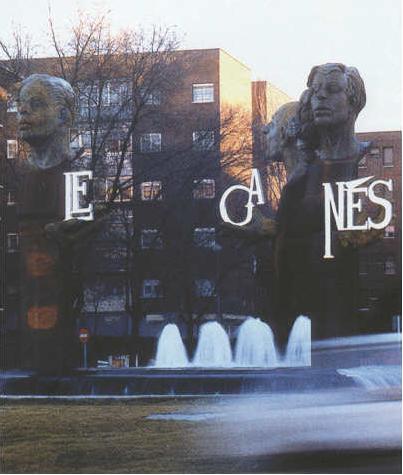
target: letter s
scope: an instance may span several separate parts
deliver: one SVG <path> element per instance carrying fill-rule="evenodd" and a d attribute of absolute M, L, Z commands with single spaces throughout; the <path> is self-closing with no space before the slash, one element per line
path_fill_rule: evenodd
<path fill-rule="evenodd" d="M 386 227 L 390 222 L 392 218 L 392 204 L 386 199 L 380 197 L 376 195 L 374 191 L 374 187 L 379 184 L 385 185 L 389 191 L 392 191 L 393 186 L 391 179 L 387 180 L 379 180 L 375 181 L 369 186 L 368 191 L 368 195 L 370 200 L 374 203 L 384 207 L 385 211 L 385 217 L 381 222 L 377 223 L 373 222 L 369 216 L 368 221 L 369 229 L 382 229 Z"/>

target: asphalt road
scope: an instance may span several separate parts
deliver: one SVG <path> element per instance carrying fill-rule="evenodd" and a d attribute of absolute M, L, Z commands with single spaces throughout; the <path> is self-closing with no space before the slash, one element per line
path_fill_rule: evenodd
<path fill-rule="evenodd" d="M 223 399 L 203 407 L 203 413 L 175 414 L 176 420 L 194 420 L 197 415 L 199 419 L 197 443 L 200 456 L 215 460 L 218 466 L 224 465 L 239 473 L 274 473 L 279 472 L 302 473 L 401 473 L 401 400 L 399 391 L 370 391 L 354 389 L 345 390 L 249 397 L 233 399 Z"/>

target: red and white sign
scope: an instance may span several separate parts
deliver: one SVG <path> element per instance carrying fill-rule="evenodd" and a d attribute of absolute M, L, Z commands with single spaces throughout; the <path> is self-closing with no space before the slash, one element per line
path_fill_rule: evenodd
<path fill-rule="evenodd" d="M 89 332 L 87 328 L 80 328 L 79 333 L 79 338 L 81 342 L 82 343 L 87 343 L 89 339 Z"/>

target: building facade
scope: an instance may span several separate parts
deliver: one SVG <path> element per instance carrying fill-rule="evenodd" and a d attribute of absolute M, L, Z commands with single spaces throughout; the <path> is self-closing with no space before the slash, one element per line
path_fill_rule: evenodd
<path fill-rule="evenodd" d="M 382 237 L 359 252 L 359 293 L 357 310 L 359 326 L 359 331 L 364 332 L 368 329 L 387 332 L 401 330 L 401 249 L 402 245 L 401 236 L 401 148 L 402 142 L 401 131 L 381 131 L 356 134 L 360 140 L 373 142 L 369 152 L 359 164 L 358 172 L 360 177 L 373 176 L 379 179 L 392 180 L 393 188 L 391 192 L 387 191 L 383 197 L 392 202 L 393 219 L 389 226 L 387 226 Z"/>
<path fill-rule="evenodd" d="M 18 150 L 16 140 L 11 141 L 9 137 L 10 130 L 14 128 L 13 116 L 15 111 L 15 104 L 10 99 L 13 86 L 19 78 L 6 68 L 0 66 L 0 152 L 2 158 L 0 162 L 0 223 L 1 235 L 0 242 L 1 262 L 0 319 L 1 360 L 4 367 L 19 367 L 18 355 L 20 351 L 20 325 L 18 315 L 19 270 L 19 241 L 18 222 L 16 214 L 16 205 L 17 201 L 14 171 L 9 160 L 16 158 Z"/>

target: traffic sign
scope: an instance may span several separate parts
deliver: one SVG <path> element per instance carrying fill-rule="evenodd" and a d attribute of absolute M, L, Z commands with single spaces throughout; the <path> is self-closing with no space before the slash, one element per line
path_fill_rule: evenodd
<path fill-rule="evenodd" d="M 83 343 L 87 343 L 87 342 L 89 339 L 89 330 L 86 328 L 80 328 L 79 333 L 79 338 L 82 344 Z"/>

